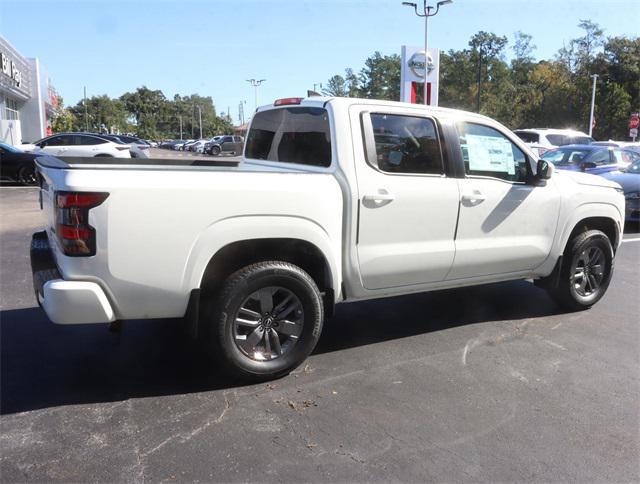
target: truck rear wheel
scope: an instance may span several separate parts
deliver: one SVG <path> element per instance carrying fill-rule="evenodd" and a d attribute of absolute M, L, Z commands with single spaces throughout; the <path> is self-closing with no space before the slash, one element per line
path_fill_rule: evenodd
<path fill-rule="evenodd" d="M 228 372 L 234 376 L 252 380 L 265 380 L 286 375 L 303 362 L 315 347 L 322 329 L 323 315 L 322 297 L 313 279 L 302 269 L 292 264 L 278 261 L 266 261 L 247 266 L 228 277 L 214 302 L 210 315 L 210 340 L 214 355 Z"/>
<path fill-rule="evenodd" d="M 609 285 L 613 272 L 613 250 L 609 238 L 602 232 L 598 230 L 588 230 L 577 235 L 568 245 L 564 255 L 557 286 L 548 288 L 551 295 L 556 302 L 566 309 L 575 311 L 589 308 L 603 297 Z"/>

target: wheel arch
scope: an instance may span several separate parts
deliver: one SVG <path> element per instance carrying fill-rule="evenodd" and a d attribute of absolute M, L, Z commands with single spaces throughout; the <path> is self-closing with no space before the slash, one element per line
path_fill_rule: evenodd
<path fill-rule="evenodd" d="M 204 292 L 215 290 L 216 284 L 236 270 L 252 263 L 267 260 L 281 260 L 297 265 L 310 274 L 320 289 L 333 304 L 340 287 L 340 263 L 339 259 L 341 242 L 332 240 L 324 229 L 311 220 L 293 216 L 240 216 L 223 220 L 209 226 L 201 235 L 193 246 L 186 265 L 185 274 L 185 284 L 189 290 L 200 289 Z"/>
<path fill-rule="evenodd" d="M 623 224 L 623 215 L 615 205 L 607 203 L 593 202 L 595 203 L 585 203 L 575 208 L 565 222 L 554 247 L 555 253 L 558 257 L 563 254 L 568 244 L 576 234 L 587 229 L 595 229 L 603 231 L 610 239 L 613 248 L 615 252 L 620 244 Z"/>

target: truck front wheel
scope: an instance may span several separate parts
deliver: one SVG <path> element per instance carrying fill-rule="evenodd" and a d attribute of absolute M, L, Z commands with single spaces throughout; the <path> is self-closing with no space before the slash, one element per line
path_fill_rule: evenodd
<path fill-rule="evenodd" d="M 210 340 L 215 356 L 230 374 L 244 379 L 265 380 L 286 375 L 303 362 L 315 347 L 321 333 L 323 321 L 323 310 L 321 294 L 313 279 L 302 269 L 292 264 L 278 261 L 268 261 L 249 265 L 228 277 L 218 295 L 212 302 L 210 314 Z"/>
<path fill-rule="evenodd" d="M 562 306 L 566 309 L 575 311 L 589 308 L 603 297 L 610 283 L 613 271 L 613 251 L 610 240 L 601 230 L 588 230 L 577 235 L 568 245 L 564 254 L 557 286 L 549 288 L 550 295 Z"/>

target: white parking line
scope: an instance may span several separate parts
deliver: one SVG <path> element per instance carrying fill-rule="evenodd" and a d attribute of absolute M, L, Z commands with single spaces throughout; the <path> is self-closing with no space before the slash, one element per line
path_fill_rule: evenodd
<path fill-rule="evenodd" d="M 622 243 L 629 242 L 636 242 L 640 241 L 640 238 L 627 238 L 629 239 L 624 239 L 623 238 Z"/>

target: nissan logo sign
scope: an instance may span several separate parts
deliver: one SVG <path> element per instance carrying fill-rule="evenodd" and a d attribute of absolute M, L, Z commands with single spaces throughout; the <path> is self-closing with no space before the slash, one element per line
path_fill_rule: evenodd
<path fill-rule="evenodd" d="M 410 69 L 417 77 L 424 78 L 425 76 L 425 56 L 424 52 L 415 52 L 408 61 L 408 65 Z M 427 55 L 428 62 L 427 63 L 427 75 L 431 73 L 435 67 L 433 61 L 432 55 Z"/>

